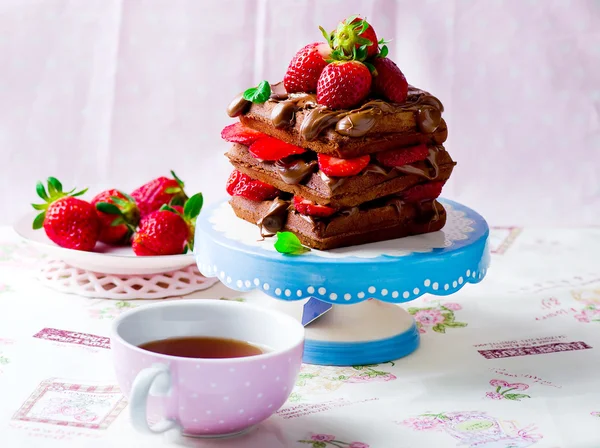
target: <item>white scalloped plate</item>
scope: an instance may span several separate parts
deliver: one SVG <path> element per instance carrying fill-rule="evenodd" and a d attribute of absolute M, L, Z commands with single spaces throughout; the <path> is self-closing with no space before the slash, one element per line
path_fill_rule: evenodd
<path fill-rule="evenodd" d="M 52 242 L 46 235 L 43 229 L 33 230 L 31 226 L 36 213 L 32 213 L 21 218 L 14 226 L 14 230 L 27 242 L 34 246 L 40 251 L 53 258 L 62 260 L 72 266 L 88 271 L 106 274 L 132 275 L 164 273 L 181 269 L 195 263 L 193 254 L 162 256 L 146 256 L 140 257 L 135 255 L 131 247 L 113 247 L 99 242 L 93 251 L 89 252 L 63 248 Z"/>

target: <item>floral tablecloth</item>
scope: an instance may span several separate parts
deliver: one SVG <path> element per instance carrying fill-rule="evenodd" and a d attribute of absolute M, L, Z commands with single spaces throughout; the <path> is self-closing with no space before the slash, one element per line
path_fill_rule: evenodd
<path fill-rule="evenodd" d="M 484 283 L 468 286 L 444 300 L 430 295 L 403 305 L 416 318 L 423 339 L 420 348 L 407 358 L 378 365 L 339 368 L 305 365 L 288 403 L 273 417 L 243 437 L 221 440 L 180 439 L 173 436 L 138 436 L 130 426 L 126 402 L 115 383 L 107 337 L 112 319 L 125 310 L 145 304 L 138 300 L 121 301 L 86 298 L 55 292 L 36 281 L 36 271 L 45 260 L 19 240 L 10 228 L 0 228 L 0 447 L 139 447 L 150 448 L 164 446 L 276 448 L 281 447 L 350 448 L 455 447 L 502 448 L 514 447 L 600 448 L 600 228 L 563 229 L 495 228 L 491 231 L 492 266 Z M 272 300 L 256 292 L 239 294 L 219 284 L 190 297 L 261 302 L 267 304 Z M 61 333 L 61 339 L 47 336 Z"/>

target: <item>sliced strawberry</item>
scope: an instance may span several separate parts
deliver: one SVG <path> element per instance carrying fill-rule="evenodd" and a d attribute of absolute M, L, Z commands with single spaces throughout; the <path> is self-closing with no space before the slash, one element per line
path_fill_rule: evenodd
<path fill-rule="evenodd" d="M 263 160 L 272 161 L 281 159 L 294 154 L 300 154 L 306 151 L 304 148 L 289 144 L 275 138 L 266 136 L 255 141 L 249 148 L 249 152 L 254 157 Z"/>
<path fill-rule="evenodd" d="M 326 217 L 330 216 L 338 210 L 327 206 L 317 204 L 313 202 L 298 196 L 294 196 L 293 201 L 293 205 L 297 212 L 303 215 L 313 216 L 318 217 Z"/>
<path fill-rule="evenodd" d="M 226 191 L 232 196 L 240 196 L 255 201 L 262 201 L 275 198 L 281 192 L 276 188 L 263 182 L 253 179 L 247 175 L 235 170 L 231 174 L 227 182 Z"/>
<path fill-rule="evenodd" d="M 348 159 L 342 159 L 323 154 L 318 154 L 318 163 L 320 168 L 326 175 L 334 177 L 346 177 L 359 174 L 364 168 L 366 168 L 370 161 L 370 157 L 369 155 Z"/>
<path fill-rule="evenodd" d="M 429 150 L 425 144 L 422 144 L 414 146 L 394 149 L 377 153 L 375 157 L 383 166 L 389 167 L 404 166 L 419 161 L 425 160 L 429 154 Z"/>
<path fill-rule="evenodd" d="M 267 135 L 244 126 L 239 122 L 232 124 L 227 126 L 223 129 L 221 133 L 221 137 L 228 142 L 237 143 L 249 146 L 257 140 Z"/>
<path fill-rule="evenodd" d="M 414 186 L 402 193 L 402 196 L 405 202 L 411 203 L 420 202 L 428 200 L 432 200 L 440 196 L 443 186 L 445 182 L 441 181 L 436 181 L 417 185 Z"/>

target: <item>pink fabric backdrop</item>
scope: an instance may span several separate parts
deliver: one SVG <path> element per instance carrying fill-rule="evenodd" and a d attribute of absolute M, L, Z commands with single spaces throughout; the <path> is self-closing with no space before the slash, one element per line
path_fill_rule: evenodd
<path fill-rule="evenodd" d="M 35 199 L 34 182 L 54 174 L 67 185 L 90 186 L 95 190 L 109 185 L 129 189 L 172 168 L 188 183 L 190 191 L 202 190 L 210 202 L 224 194 L 223 185 L 230 169 L 223 155 L 227 145 L 219 137 L 221 128 L 231 121 L 223 111 L 233 95 L 263 79 L 279 81 L 295 51 L 305 44 L 320 39 L 319 24 L 331 29 L 343 17 L 356 13 L 366 15 L 381 36 L 392 39 L 391 54 L 411 83 L 434 92 L 445 104 L 450 136 L 446 146 L 459 164 L 444 194 L 476 208 L 494 224 L 565 225 L 600 224 L 600 1 L 485 0 L 425 1 L 294 0 L 221 1 L 179 0 L 131 1 L 121 0 L 1 0 L 0 7 L 0 137 L 1 172 L 0 223 L 11 223 Z"/>

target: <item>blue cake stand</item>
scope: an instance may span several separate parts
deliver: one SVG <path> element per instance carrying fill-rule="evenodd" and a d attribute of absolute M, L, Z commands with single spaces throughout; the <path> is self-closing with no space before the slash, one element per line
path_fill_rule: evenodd
<path fill-rule="evenodd" d="M 301 255 L 285 255 L 274 251 L 274 238 L 261 239 L 257 226 L 237 218 L 226 200 L 204 209 L 196 225 L 195 254 L 199 269 L 206 277 L 218 277 L 225 285 L 240 291 L 259 290 L 276 299 L 271 306 L 301 319 L 305 304 L 316 299 L 333 305 L 330 310 L 306 327 L 304 362 L 313 364 L 342 366 L 372 364 L 398 359 L 413 352 L 419 346 L 419 334 L 412 316 L 397 304 L 413 300 L 426 293 L 443 296 L 455 293 L 468 283 L 478 283 L 485 277 L 490 258 L 487 241 L 489 233 L 487 222 L 474 211 L 458 203 L 441 199 L 447 213 L 447 223 L 441 231 L 398 239 L 327 251 L 314 250 Z"/>

